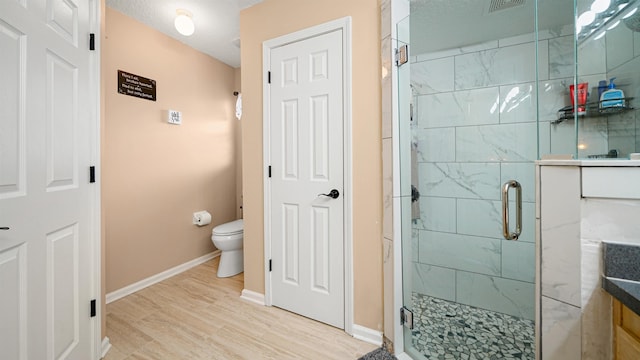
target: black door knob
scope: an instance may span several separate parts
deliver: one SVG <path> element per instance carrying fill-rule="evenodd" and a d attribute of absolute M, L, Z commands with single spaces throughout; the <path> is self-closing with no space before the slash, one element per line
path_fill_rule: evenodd
<path fill-rule="evenodd" d="M 320 194 L 317 196 L 326 196 L 335 199 L 337 199 L 340 195 L 339 191 L 335 189 L 333 189 L 327 194 Z"/>
<path fill-rule="evenodd" d="M 0 230 L 10 230 L 10 228 L 8 227 L 0 227 Z"/>

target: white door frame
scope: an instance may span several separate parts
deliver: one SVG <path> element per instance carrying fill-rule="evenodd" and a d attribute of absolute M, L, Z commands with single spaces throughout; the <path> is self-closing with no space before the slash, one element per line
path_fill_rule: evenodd
<path fill-rule="evenodd" d="M 102 335 L 102 312 L 101 261 L 101 183 L 100 179 L 101 169 L 100 133 L 101 118 L 101 0 L 89 0 L 89 28 L 94 37 L 95 50 L 90 52 L 89 63 L 89 84 L 90 98 L 93 103 L 89 106 L 90 110 L 90 134 L 90 160 L 96 170 L 96 182 L 90 186 L 90 191 L 89 237 L 91 257 L 91 292 L 96 302 L 96 315 L 92 327 L 92 342 L 91 346 L 94 359 L 98 360 L 102 358 L 106 349 L 101 348 L 103 344 Z"/>
<path fill-rule="evenodd" d="M 271 188 L 267 170 L 271 160 L 270 125 L 270 90 L 268 82 L 268 72 L 271 66 L 270 59 L 270 51 L 275 48 L 337 30 L 342 30 L 343 50 L 343 78 L 344 160 L 344 299 L 345 332 L 351 335 L 353 334 L 353 252 L 352 208 L 352 117 L 351 110 L 352 106 L 351 85 L 352 64 L 351 51 L 351 16 L 339 19 L 305 29 L 263 42 L 263 153 L 264 175 L 263 179 L 264 189 L 264 263 L 265 285 L 265 305 L 272 306 L 271 278 L 269 268 L 269 260 L 271 256 L 271 217 L 270 213 L 271 199 Z"/>

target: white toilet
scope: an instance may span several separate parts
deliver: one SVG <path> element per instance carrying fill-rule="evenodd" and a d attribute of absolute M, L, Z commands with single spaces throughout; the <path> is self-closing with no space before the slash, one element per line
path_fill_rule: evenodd
<path fill-rule="evenodd" d="M 222 250 L 217 273 L 217 277 L 229 277 L 243 272 L 243 220 L 241 219 L 216 226 L 212 231 L 212 240 L 216 248 Z"/>

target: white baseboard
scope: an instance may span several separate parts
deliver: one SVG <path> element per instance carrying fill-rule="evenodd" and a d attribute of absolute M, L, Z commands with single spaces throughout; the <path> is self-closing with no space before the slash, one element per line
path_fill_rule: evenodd
<path fill-rule="evenodd" d="M 220 256 L 221 250 L 217 250 L 208 254 L 172 268 L 122 288 L 106 294 L 106 304 L 110 303 L 131 294 L 176 275 L 190 269 L 214 258 Z M 211 275 L 215 277 L 215 274 Z"/>
<path fill-rule="evenodd" d="M 110 349 L 111 349 L 111 346 L 109 338 L 105 336 L 105 337 L 102 342 L 102 348 L 101 355 L 101 359 L 105 357 Z"/>
<path fill-rule="evenodd" d="M 379 346 L 381 346 L 383 342 L 383 336 L 382 332 L 374 330 L 355 324 L 353 326 L 353 337 L 360 340 Z"/>
<path fill-rule="evenodd" d="M 265 306 L 265 301 L 264 294 L 262 294 L 245 289 L 243 289 L 240 298 L 247 301 L 255 303 L 261 305 Z"/>

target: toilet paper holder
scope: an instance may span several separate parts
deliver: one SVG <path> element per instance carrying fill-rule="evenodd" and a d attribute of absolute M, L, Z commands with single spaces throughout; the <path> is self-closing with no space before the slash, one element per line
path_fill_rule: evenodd
<path fill-rule="evenodd" d="M 211 223 L 211 214 L 206 211 L 199 211 L 193 213 L 193 224 L 199 226 L 203 226 L 207 225 Z"/>

